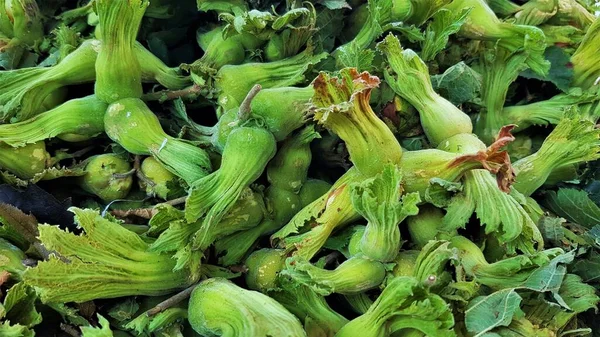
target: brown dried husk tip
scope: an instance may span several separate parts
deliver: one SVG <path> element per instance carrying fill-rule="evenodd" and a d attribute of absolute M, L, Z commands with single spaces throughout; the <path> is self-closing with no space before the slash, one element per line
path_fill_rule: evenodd
<path fill-rule="evenodd" d="M 358 96 L 356 101 L 369 101 L 371 90 L 379 86 L 380 82 L 379 78 L 371 75 L 367 72 L 359 73 L 356 68 L 347 68 L 339 73 L 344 78 L 339 78 L 334 76 L 330 77 L 322 71 L 313 82 L 315 93 L 313 100 L 314 105 L 318 108 L 324 108 L 344 102 L 355 102 L 354 96 Z M 331 93 L 335 93 L 337 97 L 333 97 Z M 354 85 L 348 85 L 350 81 Z M 329 89 L 330 86 L 336 89 Z"/>
<path fill-rule="evenodd" d="M 501 128 L 494 142 L 485 150 L 480 151 L 475 154 L 471 154 L 462 156 L 453 161 L 450 165 L 450 167 L 454 167 L 466 161 L 479 161 L 483 166 L 483 168 L 496 175 L 498 187 L 504 192 L 509 193 L 510 191 L 510 186 L 515 182 L 515 173 L 510 161 L 510 157 L 507 151 L 501 149 L 516 139 L 510 132 L 517 126 L 515 125 L 508 125 Z"/>
<path fill-rule="evenodd" d="M 375 114 L 370 105 L 370 96 L 372 89 L 377 87 L 380 83 L 380 79 L 365 72 L 359 73 L 356 68 L 343 68 L 336 76 L 331 76 L 325 73 L 320 73 L 313 83 L 314 92 L 311 109 L 314 119 L 341 138 L 345 143 L 350 155 L 350 159 L 360 172 L 366 176 L 373 176 L 381 172 L 386 164 L 399 164 L 402 156 L 402 149 L 395 136 L 384 122 Z"/>

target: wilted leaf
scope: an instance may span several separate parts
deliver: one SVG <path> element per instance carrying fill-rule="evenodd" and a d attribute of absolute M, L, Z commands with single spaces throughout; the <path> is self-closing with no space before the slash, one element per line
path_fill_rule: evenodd
<path fill-rule="evenodd" d="M 67 211 L 70 206 L 70 200 L 66 200 L 62 202 L 58 201 L 55 197 L 34 184 L 30 184 L 25 190 L 18 190 L 9 185 L 0 185 L 0 203 L 11 205 L 17 208 L 26 214 L 31 214 L 41 223 L 46 223 L 75 230 L 73 214 Z"/>
<path fill-rule="evenodd" d="M 0 223 L 11 228 L 18 233 L 30 243 L 38 242 L 37 237 L 39 233 L 37 228 L 38 222 L 36 218 L 30 214 L 26 214 L 17 208 L 8 204 L 0 203 Z"/>

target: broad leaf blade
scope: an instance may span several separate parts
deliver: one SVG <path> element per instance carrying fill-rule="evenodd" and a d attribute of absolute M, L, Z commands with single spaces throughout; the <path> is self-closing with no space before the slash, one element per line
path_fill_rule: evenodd
<path fill-rule="evenodd" d="M 485 297 L 478 297 L 472 300 L 465 314 L 465 324 L 468 331 L 472 333 L 474 337 L 491 336 L 486 333 L 499 326 L 508 326 L 511 322 L 515 314 L 520 310 L 519 308 L 522 298 L 516 293 L 514 289 L 503 289 Z"/>
<path fill-rule="evenodd" d="M 544 200 L 544 205 L 558 215 L 565 218 L 570 221 L 578 224 L 590 229 L 594 226 L 600 223 L 600 209 L 589 197 L 585 191 L 568 188 L 562 188 L 557 191 L 559 192 L 549 191 Z"/>

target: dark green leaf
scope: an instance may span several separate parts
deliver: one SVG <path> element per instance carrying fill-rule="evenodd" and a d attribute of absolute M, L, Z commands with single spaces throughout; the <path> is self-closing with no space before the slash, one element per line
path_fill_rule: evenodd
<path fill-rule="evenodd" d="M 459 105 L 473 100 L 478 97 L 482 86 L 482 79 L 481 75 L 468 66 L 463 61 L 449 68 L 442 75 L 435 75 L 431 77 L 433 87 L 439 94 L 454 104 Z"/>
<path fill-rule="evenodd" d="M 332 10 L 325 8 L 319 10 L 317 16 L 317 26 L 319 30 L 313 38 L 325 51 L 331 51 L 334 47 L 336 38 L 341 32 L 344 26 L 343 17 L 337 10 Z"/>
<path fill-rule="evenodd" d="M 13 324 L 20 324 L 28 327 L 32 327 L 42 322 L 42 317 L 35 307 L 35 303 L 37 299 L 37 296 L 33 288 L 26 285 L 22 282 L 20 282 L 10 288 L 4 300 L 4 307 L 6 311 L 6 319 Z"/>
<path fill-rule="evenodd" d="M 485 297 L 481 296 L 474 299 L 470 302 L 468 308 L 465 313 L 465 324 L 467 329 L 475 337 L 480 337 L 495 328 L 501 326 L 508 326 L 519 309 L 522 298 L 516 293 L 514 289 L 503 289 Z"/>
<path fill-rule="evenodd" d="M 565 220 L 561 218 L 547 216 L 543 216 L 539 221 L 538 226 L 543 237 L 545 242 L 550 243 L 555 246 L 560 246 L 563 239 L 564 239 L 563 224 Z"/>
<path fill-rule="evenodd" d="M 590 229 L 594 226 L 600 223 L 600 209 L 589 197 L 585 191 L 569 188 L 561 188 L 556 192 L 552 191 L 548 192 L 544 200 L 543 204 L 556 214 L 570 221 L 578 224 Z"/>
<path fill-rule="evenodd" d="M 120 322 L 131 320 L 135 315 L 135 314 L 139 309 L 139 304 L 132 298 L 128 298 L 112 307 L 108 312 L 108 316 L 109 316 Z"/>
<path fill-rule="evenodd" d="M 600 254 L 595 250 L 591 250 L 589 254 L 585 257 L 579 257 L 573 266 L 573 272 L 581 277 L 582 277 L 583 281 L 589 283 L 600 283 Z"/>
<path fill-rule="evenodd" d="M 520 75 L 526 78 L 543 80 L 553 83 L 556 87 L 564 92 L 568 92 L 573 75 L 573 68 L 570 62 L 570 57 L 562 48 L 555 46 L 550 46 L 545 51 L 544 56 L 551 64 L 550 69 L 547 76 L 543 77 L 535 73 L 530 69 L 524 71 Z"/>

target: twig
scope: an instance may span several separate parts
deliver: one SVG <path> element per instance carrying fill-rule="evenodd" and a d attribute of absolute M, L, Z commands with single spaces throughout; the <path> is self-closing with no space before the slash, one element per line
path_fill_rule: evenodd
<path fill-rule="evenodd" d="M 183 196 L 185 197 L 181 197 L 174 199 L 163 202 L 161 203 L 163 204 L 167 204 L 173 206 L 185 203 L 187 196 Z"/>
<path fill-rule="evenodd" d="M 80 335 L 78 331 L 73 327 L 70 325 L 66 325 L 68 324 L 61 323 L 60 325 L 60 329 L 69 335 L 75 337 L 80 337 Z"/>
<path fill-rule="evenodd" d="M 337 251 L 333 251 L 333 252 L 325 256 L 325 264 L 327 265 L 331 263 L 337 259 L 341 254 Z"/>
<path fill-rule="evenodd" d="M 141 209 L 118 210 L 120 209 L 112 210 L 110 212 L 111 214 L 116 217 L 122 219 L 132 216 L 134 216 L 145 219 L 150 219 L 154 216 L 156 212 L 153 208 L 140 208 Z"/>
<path fill-rule="evenodd" d="M 235 273 L 247 273 L 249 269 L 244 265 L 234 265 L 228 268 Z"/>
<path fill-rule="evenodd" d="M 112 178 L 117 179 L 122 179 L 127 178 L 131 176 L 135 173 L 136 173 L 136 169 L 134 168 L 126 172 L 122 173 L 114 173 L 112 176 Z"/>
<path fill-rule="evenodd" d="M 135 216 L 146 219 L 150 219 L 157 213 L 156 208 L 153 207 L 149 208 L 143 208 L 124 210 L 111 210 L 110 213 L 114 216 L 121 218 L 125 218 L 129 216 Z M 163 204 L 167 204 L 173 206 L 181 204 L 186 202 L 187 196 L 178 198 L 159 203 L 157 205 Z"/>
<path fill-rule="evenodd" d="M 238 117 L 237 115 L 238 120 L 242 122 L 247 120 L 248 119 L 251 112 L 251 102 L 260 91 L 263 87 L 259 84 L 255 84 L 244 99 L 240 105 L 238 112 Z"/>
<path fill-rule="evenodd" d="M 178 98 L 182 98 L 193 95 L 199 94 L 201 91 L 201 87 L 195 84 L 191 86 L 180 90 L 167 90 L 150 93 L 143 95 L 142 98 L 143 101 L 158 101 L 163 102 L 169 100 L 174 100 Z"/>
<path fill-rule="evenodd" d="M 44 260 L 49 260 L 50 254 L 50 252 L 45 248 L 41 242 L 34 242 L 33 245 L 36 250 Z"/>
<path fill-rule="evenodd" d="M 142 172 L 140 168 L 141 166 L 141 160 L 139 154 L 135 156 L 134 164 L 134 168 L 136 171 L 136 175 L 142 182 L 151 187 L 154 187 L 156 184 L 151 180 Z"/>
<path fill-rule="evenodd" d="M 150 317 L 159 313 L 177 304 L 190 296 L 192 292 L 198 284 L 195 284 L 178 293 L 162 302 L 146 312 L 146 315 Z"/>

